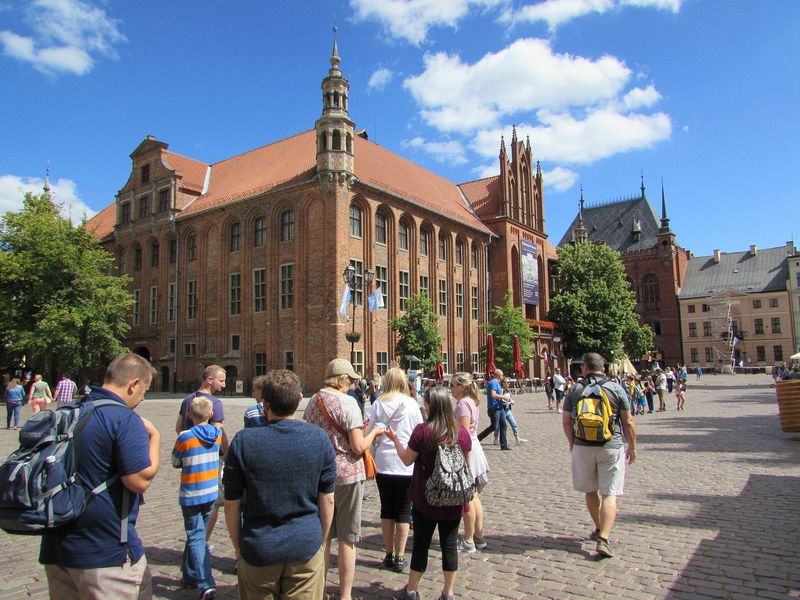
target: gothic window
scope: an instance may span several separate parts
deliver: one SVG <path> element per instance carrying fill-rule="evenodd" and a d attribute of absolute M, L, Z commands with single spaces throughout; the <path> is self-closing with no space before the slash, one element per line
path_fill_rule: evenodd
<path fill-rule="evenodd" d="M 339 130 L 334 130 L 332 138 L 332 150 L 341 150 L 341 134 Z"/>
<path fill-rule="evenodd" d="M 362 212 L 359 206 L 355 203 L 351 203 L 349 211 L 349 231 L 351 237 L 362 238 Z"/>
<path fill-rule="evenodd" d="M 295 232 L 295 226 L 294 212 L 291 210 L 286 210 L 281 213 L 281 241 L 284 242 L 294 240 Z"/>
<path fill-rule="evenodd" d="M 386 244 L 387 237 L 386 224 L 386 217 L 380 212 L 376 214 L 375 225 L 375 233 L 376 243 L 381 244 Z"/>
<path fill-rule="evenodd" d="M 421 256 L 428 256 L 429 252 L 429 245 L 430 235 L 428 229 L 422 229 L 420 232 L 420 238 L 419 240 L 420 244 L 419 248 L 419 252 Z"/>
<path fill-rule="evenodd" d="M 658 305 L 660 297 L 659 282 L 657 277 L 654 273 L 649 273 L 642 278 L 641 287 L 641 301 L 646 305 Z"/>
<path fill-rule="evenodd" d="M 409 234 L 409 227 L 407 223 L 401 221 L 399 225 L 398 235 L 399 243 L 399 248 L 402 250 L 408 250 L 409 242 L 408 238 Z"/>
<path fill-rule="evenodd" d="M 266 218 L 262 216 L 255 218 L 253 226 L 253 247 L 263 247 L 266 242 Z"/>
<path fill-rule="evenodd" d="M 229 239 L 230 252 L 236 252 L 240 250 L 241 232 L 241 228 L 240 223 L 235 223 L 230 226 L 230 241 Z"/>

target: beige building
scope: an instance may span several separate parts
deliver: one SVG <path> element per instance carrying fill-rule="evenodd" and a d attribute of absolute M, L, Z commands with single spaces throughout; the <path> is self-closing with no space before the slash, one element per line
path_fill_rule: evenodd
<path fill-rule="evenodd" d="M 793 348 L 794 352 L 800 352 L 800 254 L 796 253 L 788 259 L 789 283 L 790 302 L 793 324 L 793 328 L 794 344 Z"/>
<path fill-rule="evenodd" d="M 789 285 L 789 258 L 797 254 L 791 242 L 785 246 L 760 250 L 755 246 L 744 252 L 725 253 L 716 250 L 712 256 L 693 257 L 688 264 L 683 285 L 679 293 L 683 353 L 688 366 L 727 370 L 733 365 L 749 367 L 765 367 L 788 360 L 795 347 L 793 315 Z"/>

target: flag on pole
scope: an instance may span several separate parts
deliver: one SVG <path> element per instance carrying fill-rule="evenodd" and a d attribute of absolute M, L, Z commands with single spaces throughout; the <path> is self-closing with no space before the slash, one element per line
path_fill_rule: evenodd
<path fill-rule="evenodd" d="M 368 303 L 370 312 L 373 312 L 378 309 L 385 307 L 382 291 L 380 285 L 377 285 L 373 292 L 369 295 L 368 299 Z"/>
<path fill-rule="evenodd" d="M 738 344 L 740 340 L 739 341 L 738 337 L 734 336 L 733 338 L 732 345 L 734 347 Z"/>
<path fill-rule="evenodd" d="M 349 304 L 351 297 L 351 292 L 349 286 L 345 285 L 343 293 L 339 312 L 342 316 L 347 317 L 347 305 Z"/>

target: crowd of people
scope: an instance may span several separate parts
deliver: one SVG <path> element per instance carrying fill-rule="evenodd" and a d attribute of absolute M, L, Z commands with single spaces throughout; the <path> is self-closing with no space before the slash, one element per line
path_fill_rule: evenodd
<path fill-rule="evenodd" d="M 302 419 L 297 417 L 303 390 L 297 375 L 288 370 L 274 370 L 252 381 L 256 404 L 244 410 L 244 427 L 230 440 L 225 427 L 225 406 L 219 397 L 226 385 L 224 368 L 213 364 L 205 369 L 200 387 L 181 402 L 176 421 L 171 465 L 181 471 L 177 502 L 182 512 L 186 539 L 181 564 L 181 585 L 210 600 L 216 595 L 209 540 L 221 506 L 235 555 L 240 598 L 322 598 L 335 552 L 340 599 L 351 599 L 362 529 L 362 506 L 367 478 L 374 476 L 380 500 L 380 523 L 385 555 L 380 567 L 408 575 L 406 585 L 393 598 L 416 600 L 426 568 L 434 531 L 438 530 L 442 567 L 441 600 L 454 599 L 459 555 L 488 548 L 481 493 L 489 481 L 490 465 L 481 443 L 489 434 L 502 451 L 510 450 L 508 427 L 518 445 L 525 443 L 513 414 L 514 399 L 501 369 L 495 370 L 484 391 L 489 425 L 480 432 L 479 422 L 484 396 L 470 373 L 455 373 L 444 384 L 429 383 L 418 391 L 419 380 L 396 366 L 366 385 L 348 360 L 336 358 L 328 363 L 323 387 L 308 400 Z M 89 487 L 113 480 L 74 522 L 44 534 L 39 559 L 44 566 L 52 598 L 151 598 L 152 579 L 136 525 L 141 498 L 158 471 L 161 436 L 153 424 L 135 412 L 155 374 L 153 367 L 139 355 L 123 354 L 108 364 L 103 383 L 79 394 L 90 400 L 112 399 L 121 410 L 98 411 L 79 435 L 79 474 Z M 667 410 L 667 394 L 675 393 L 677 410 L 684 410 L 687 369 L 657 368 L 645 376 L 605 374 L 603 357 L 590 352 L 582 358 L 580 377 L 563 376 L 557 367 L 544 383 L 548 410 L 559 411 L 571 454 L 573 489 L 583 494 L 594 527 L 588 535 L 600 557 L 613 557 L 610 537 L 627 467 L 637 459 L 634 415 Z M 52 402 L 70 402 L 80 393 L 66 372 L 52 391 L 40 374 L 6 385 L 7 427 L 19 428 L 20 408 L 27 400 L 37 412 Z M 454 505 L 432 501 L 430 482 L 444 455 L 443 448 L 462 457 L 470 476 L 470 494 Z M 582 405 L 593 392 L 609 402 L 608 435 L 600 444 L 583 436 L 577 424 Z M 411 557 L 405 552 L 413 529 Z"/>

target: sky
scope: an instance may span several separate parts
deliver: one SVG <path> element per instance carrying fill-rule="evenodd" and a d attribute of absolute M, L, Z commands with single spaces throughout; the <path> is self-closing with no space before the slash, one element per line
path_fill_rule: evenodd
<path fill-rule="evenodd" d="M 74 220 L 110 205 L 130 174 L 130 154 L 149 133 L 169 144 L 170 150 L 210 164 L 312 128 L 322 109 L 320 84 L 329 67 L 335 21 L 342 70 L 350 83 L 350 116 L 371 140 L 457 183 L 499 174 L 500 135 L 509 142 L 514 125 L 521 140 L 528 138 L 544 172 L 546 233 L 556 245 L 576 214 L 582 188 L 588 205 L 639 195 L 642 175 L 649 199 L 659 214 L 662 180 L 671 225 L 681 245 L 696 254 L 781 246 L 800 237 L 798 175 L 800 168 L 800 2 L 793 0 L 299 0 L 293 2 L 241 1 L 0 0 L 0 212 L 19 209 L 23 191 L 40 191 L 47 168 L 55 197 Z"/>

